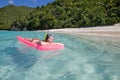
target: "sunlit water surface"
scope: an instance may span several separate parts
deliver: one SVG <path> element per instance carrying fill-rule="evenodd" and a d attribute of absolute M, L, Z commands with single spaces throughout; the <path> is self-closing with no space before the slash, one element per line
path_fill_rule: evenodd
<path fill-rule="evenodd" d="M 92 42 L 86 41 L 76 37 L 63 34 L 50 33 L 53 34 L 55 38 L 55 42 L 63 43 L 66 47 L 62 50 L 54 51 L 40 51 L 35 49 L 31 47 L 29 47 L 17 41 L 16 36 L 21 35 L 19 36 L 33 38 L 39 38 L 43 39 L 45 37 L 43 37 L 45 33 L 43 32 L 23 32 L 1 31 L 0 32 L 0 80 L 120 80 L 120 46 L 118 43 L 117 46 L 109 45 L 104 46 L 91 43 Z M 100 43 L 103 44 L 105 43 Z"/>

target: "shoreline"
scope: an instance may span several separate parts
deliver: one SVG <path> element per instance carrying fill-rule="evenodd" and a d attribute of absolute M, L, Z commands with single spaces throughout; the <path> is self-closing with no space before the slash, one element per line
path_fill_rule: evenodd
<path fill-rule="evenodd" d="M 48 31 L 54 33 L 60 33 L 69 35 L 77 37 L 78 39 L 82 39 L 83 41 L 87 41 L 93 44 L 103 45 L 107 45 L 109 44 L 113 46 L 119 46 L 120 44 L 120 25 L 115 25 L 113 26 L 105 26 L 99 27 L 101 26 L 95 27 L 81 28 L 70 28 L 58 29 L 44 30 L 42 31 Z"/>
<path fill-rule="evenodd" d="M 113 49 L 120 47 L 119 44 L 120 46 L 120 26 L 115 26 L 116 25 L 112 26 L 96 27 L 82 28 L 72 28 L 58 29 L 53 29 L 49 30 L 50 31 L 48 32 L 59 33 L 75 36 L 77 39 L 81 39 L 81 40 L 89 42 L 90 44 L 96 46 L 96 45 L 98 46 L 102 46 L 100 45 L 105 46 L 106 46 L 112 50 L 113 45 L 115 48 Z M 49 31 L 47 30 L 44 31 Z"/>
<path fill-rule="evenodd" d="M 90 35 L 91 36 L 101 36 L 114 37 L 119 37 L 120 39 L 120 26 L 114 26 L 116 25 L 112 26 L 103 26 L 101 27 L 97 26 L 99 27 L 95 27 L 81 28 L 69 28 L 57 29 L 43 30 L 44 31 L 54 32 L 57 33 L 61 33 L 73 35 L 78 35 L 78 36 L 82 35 L 86 36 Z"/>

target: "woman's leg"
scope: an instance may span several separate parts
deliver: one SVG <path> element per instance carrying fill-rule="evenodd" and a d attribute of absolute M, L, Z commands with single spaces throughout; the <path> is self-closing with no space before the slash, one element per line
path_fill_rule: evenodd
<path fill-rule="evenodd" d="M 26 40 L 30 41 L 30 43 L 32 39 L 28 38 L 23 38 Z"/>
<path fill-rule="evenodd" d="M 31 39 L 27 38 L 23 38 L 29 41 L 37 44 L 41 44 L 42 42 L 40 39 L 34 38 Z"/>

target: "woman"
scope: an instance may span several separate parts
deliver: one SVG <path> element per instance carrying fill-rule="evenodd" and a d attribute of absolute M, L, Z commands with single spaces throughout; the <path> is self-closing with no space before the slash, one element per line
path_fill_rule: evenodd
<path fill-rule="evenodd" d="M 27 39 L 27 40 L 37 44 L 43 45 L 47 45 L 48 44 L 53 43 L 54 38 L 51 34 L 47 34 L 45 38 L 45 40 L 41 40 L 36 38 L 31 39 Z"/>

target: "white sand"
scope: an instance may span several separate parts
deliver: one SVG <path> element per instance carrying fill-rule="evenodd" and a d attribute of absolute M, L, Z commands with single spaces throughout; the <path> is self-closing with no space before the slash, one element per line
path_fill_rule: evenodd
<path fill-rule="evenodd" d="M 116 46 L 120 45 L 120 24 L 116 24 L 118 25 L 108 26 L 100 26 L 96 27 L 82 28 L 70 28 L 58 29 L 44 30 L 45 31 L 53 32 L 58 33 L 65 33 L 63 34 L 73 35 L 85 41 L 88 41 L 93 44 L 94 43 L 95 44 L 102 45 L 100 44 L 106 45 L 110 44 L 114 46 Z"/>
<path fill-rule="evenodd" d="M 74 35 L 86 35 L 99 36 L 109 36 L 116 37 L 120 37 L 120 26 L 118 25 L 119 26 L 113 25 L 115 26 L 108 26 L 96 27 L 82 28 L 71 28 L 57 29 L 52 29 L 48 31 L 50 32 L 63 33 Z"/>

